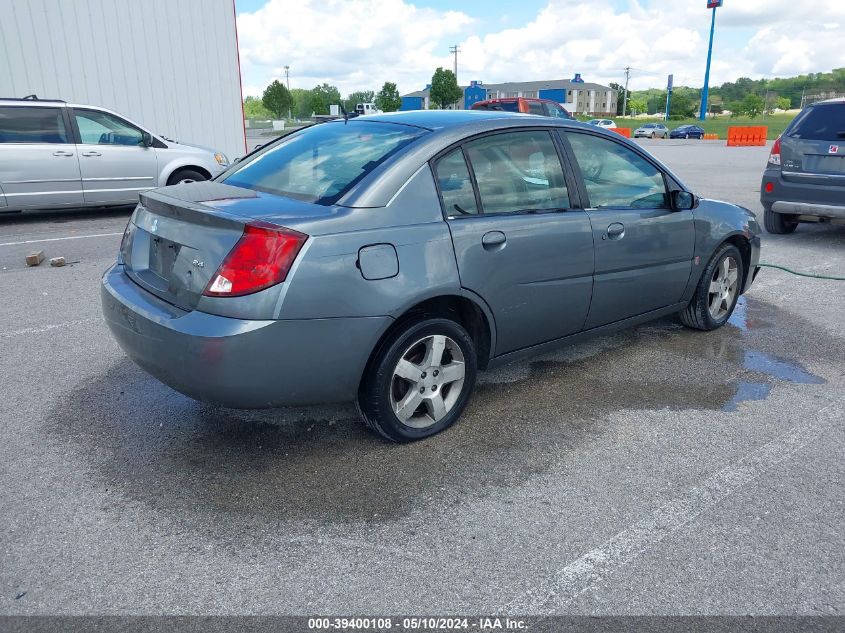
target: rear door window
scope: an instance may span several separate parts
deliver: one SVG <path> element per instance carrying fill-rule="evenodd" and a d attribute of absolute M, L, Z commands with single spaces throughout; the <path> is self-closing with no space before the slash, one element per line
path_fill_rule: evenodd
<path fill-rule="evenodd" d="M 477 183 L 483 214 L 538 210 L 556 210 L 570 208 L 570 202 L 561 164 L 550 134 L 544 131 L 523 131 L 508 133 L 496 134 L 468 142 L 465 146 Z"/>
<path fill-rule="evenodd" d="M 0 143 L 55 144 L 64 144 L 69 142 L 69 136 L 66 130 L 62 108 L 14 106 L 1 106 L 0 111 Z"/>
<path fill-rule="evenodd" d="M 388 158 L 427 132 L 420 128 L 403 125 L 370 121 L 353 121 L 341 121 L 318 124 L 292 134 L 284 140 L 259 152 L 250 160 L 235 165 L 222 181 L 226 184 L 326 205 L 335 203 L 356 183 Z"/>
<path fill-rule="evenodd" d="M 787 132 L 787 136 L 809 140 L 838 141 L 845 141 L 845 103 L 818 105 L 807 108 L 800 113 L 790 126 Z"/>
<path fill-rule="evenodd" d="M 472 181 L 462 150 L 458 148 L 440 159 L 436 165 L 435 171 L 444 210 L 447 216 L 474 215 L 478 212 Z"/>

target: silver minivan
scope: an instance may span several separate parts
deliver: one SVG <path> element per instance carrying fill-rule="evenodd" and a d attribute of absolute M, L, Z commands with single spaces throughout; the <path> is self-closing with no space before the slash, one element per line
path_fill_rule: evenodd
<path fill-rule="evenodd" d="M 137 203 L 140 192 L 161 186 L 210 179 L 224 170 L 230 163 L 224 154 L 213 150 L 177 142 L 149 132 L 139 125 L 111 111 L 95 106 L 69 104 L 63 101 L 38 99 L 34 95 L 23 99 L 0 99 L 0 212 L 71 207 L 125 205 Z"/>

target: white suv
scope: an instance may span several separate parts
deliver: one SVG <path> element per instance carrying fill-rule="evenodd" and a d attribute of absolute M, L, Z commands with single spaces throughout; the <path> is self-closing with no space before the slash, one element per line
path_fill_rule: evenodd
<path fill-rule="evenodd" d="M 98 107 L 73 104 L 31 96 L 23 99 L 0 99 L 0 212 L 71 207 L 126 205 L 137 203 L 140 191 L 180 182 L 206 180 L 219 174 L 229 163 L 226 155 L 209 149 L 176 142 L 149 132 L 140 126 L 108 110 Z"/>

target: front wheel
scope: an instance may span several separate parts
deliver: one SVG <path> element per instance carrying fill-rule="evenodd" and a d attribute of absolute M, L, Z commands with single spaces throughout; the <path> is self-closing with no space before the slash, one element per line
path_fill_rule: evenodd
<path fill-rule="evenodd" d="M 467 404 L 476 379 L 477 357 L 473 340 L 461 325 L 449 319 L 437 318 L 424 318 L 410 322 L 387 339 L 377 350 L 359 389 L 358 406 L 368 426 L 391 441 L 408 442 L 429 437 L 451 426 L 460 416 Z"/>
<path fill-rule="evenodd" d="M 686 134 L 684 138 L 687 140 L 690 138 L 689 135 L 690 134 Z"/>
<path fill-rule="evenodd" d="M 168 179 L 167 183 L 168 185 L 181 184 L 203 181 L 207 180 L 207 177 L 203 174 L 193 169 L 181 169 L 173 173 Z"/>
<path fill-rule="evenodd" d="M 764 207 L 764 224 L 767 231 L 772 234 L 788 234 L 792 233 L 796 230 L 798 223 L 791 215 L 776 213 L 769 207 Z"/>
<path fill-rule="evenodd" d="M 690 304 L 679 314 L 683 324 L 690 328 L 708 331 L 721 327 L 730 318 L 739 296 L 744 275 L 744 266 L 742 257 L 737 247 L 730 244 L 723 244 L 712 257 L 702 275 Z"/>

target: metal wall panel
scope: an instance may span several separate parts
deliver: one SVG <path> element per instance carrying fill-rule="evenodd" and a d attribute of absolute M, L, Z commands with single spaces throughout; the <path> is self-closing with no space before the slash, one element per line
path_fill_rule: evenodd
<path fill-rule="evenodd" d="M 21 97 L 29 94 L 110 108 L 156 132 L 177 140 L 221 149 L 232 158 L 245 153 L 245 144 L 236 35 L 234 0 L 0 0 L 0 97 Z"/>

